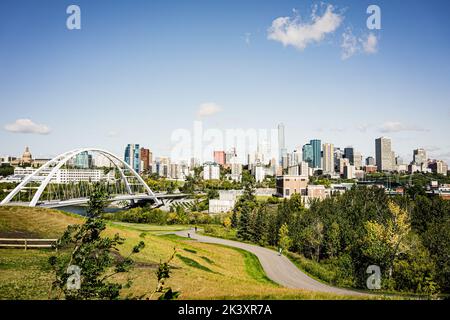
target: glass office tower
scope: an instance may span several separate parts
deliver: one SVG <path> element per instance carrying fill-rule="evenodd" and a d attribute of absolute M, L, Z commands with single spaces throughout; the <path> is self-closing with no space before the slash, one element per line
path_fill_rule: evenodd
<path fill-rule="evenodd" d="M 140 148 L 139 144 L 128 144 L 125 150 L 124 161 L 128 164 L 138 173 L 140 172 Z"/>
<path fill-rule="evenodd" d="M 311 140 L 310 141 L 310 145 L 312 146 L 313 150 L 313 160 L 312 162 L 313 166 L 311 167 L 316 168 L 321 168 L 321 140 L 315 139 Z"/>

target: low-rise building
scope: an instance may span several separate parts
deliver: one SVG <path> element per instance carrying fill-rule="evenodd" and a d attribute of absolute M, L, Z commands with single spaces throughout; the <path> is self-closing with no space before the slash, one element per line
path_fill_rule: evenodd
<path fill-rule="evenodd" d="M 265 177 L 265 167 L 259 164 L 255 166 L 254 170 L 255 174 L 255 178 L 256 182 L 260 182 L 264 181 Z"/>
<path fill-rule="evenodd" d="M 213 214 L 230 212 L 234 207 L 235 203 L 234 201 L 228 200 L 213 199 L 209 200 L 209 208 L 208 212 Z"/>
<path fill-rule="evenodd" d="M 365 175 L 365 174 L 364 170 L 355 170 L 354 173 L 354 177 L 357 179 L 364 179 Z"/>
<path fill-rule="evenodd" d="M 441 160 L 433 160 L 433 161 L 429 163 L 428 168 L 429 168 L 435 173 L 441 174 L 445 176 L 447 175 L 448 171 L 448 167 L 447 163 Z"/>
<path fill-rule="evenodd" d="M 355 179 L 355 166 L 351 165 L 345 165 L 343 169 L 343 175 L 344 179 Z"/>
<path fill-rule="evenodd" d="M 334 194 L 342 194 L 351 189 L 355 184 L 353 183 L 342 183 L 340 184 L 332 184 L 330 185 L 331 193 Z"/>
<path fill-rule="evenodd" d="M 309 199 L 321 199 L 321 200 L 325 199 L 325 198 L 329 192 L 327 193 L 326 189 L 324 185 L 308 185 L 307 188 L 307 195 Z"/>
<path fill-rule="evenodd" d="M 255 191 L 255 195 L 258 196 L 272 196 L 276 194 L 276 188 L 256 188 Z"/>
<path fill-rule="evenodd" d="M 349 159 L 347 158 L 342 158 L 340 159 L 339 160 L 339 171 L 340 175 L 344 175 L 344 170 L 345 166 L 351 165 L 350 164 Z"/>
<path fill-rule="evenodd" d="M 220 167 L 217 163 L 213 162 L 208 162 L 203 165 L 203 179 L 206 180 L 219 180 L 220 178 Z"/>
<path fill-rule="evenodd" d="M 289 198 L 292 194 L 302 194 L 306 193 L 306 190 L 309 180 L 308 176 L 290 175 L 285 175 L 281 176 L 276 176 L 276 192 L 277 196 L 285 198 Z"/>
<path fill-rule="evenodd" d="M 294 175 L 309 176 L 310 174 L 310 169 L 307 162 L 302 161 L 297 164 L 289 167 L 288 170 L 288 174 L 290 175 Z"/>
<path fill-rule="evenodd" d="M 365 173 L 376 173 L 377 171 L 377 166 L 375 165 L 366 165 L 364 168 Z"/>
<path fill-rule="evenodd" d="M 115 172 L 116 171 L 112 170 L 107 173 L 103 170 L 99 169 L 59 169 L 55 174 L 50 181 L 50 183 L 58 183 L 85 182 L 113 181 L 115 180 Z M 21 180 L 27 176 L 33 174 L 37 169 L 29 167 L 25 168 L 17 167 L 14 170 L 14 175 L 11 179 Z M 44 176 L 50 174 L 52 169 L 48 168 L 41 171 L 42 175 L 36 176 L 35 180 L 37 181 L 42 180 Z"/>
<path fill-rule="evenodd" d="M 219 199 L 213 199 L 209 200 L 209 213 L 215 214 L 220 213 L 230 212 L 234 207 L 238 196 L 242 195 L 243 191 L 241 190 L 220 190 L 219 193 Z"/>

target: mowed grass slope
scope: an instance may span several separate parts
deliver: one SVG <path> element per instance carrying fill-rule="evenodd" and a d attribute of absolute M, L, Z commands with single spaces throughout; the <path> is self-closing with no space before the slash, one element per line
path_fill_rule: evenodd
<path fill-rule="evenodd" d="M 114 280 L 124 282 L 130 277 L 134 280 L 131 288 L 123 290 L 123 295 L 138 295 L 152 290 L 156 286 L 155 269 L 158 263 L 165 260 L 172 254 L 175 246 L 177 254 L 171 264 L 173 268 L 172 276 L 166 284 L 181 293 L 180 299 L 345 299 L 350 297 L 283 288 L 274 283 L 267 278 L 256 257 L 247 252 L 223 246 L 203 243 L 169 234 L 160 234 L 180 227 L 174 227 L 116 224 L 110 221 L 104 235 L 119 234 L 127 240 L 120 248 L 122 255 L 127 255 L 135 244 L 143 240 L 147 246 L 134 257 L 137 266 L 128 274 L 122 275 Z M 0 299 L 47 299 L 47 295 L 53 276 L 47 263 L 48 257 L 55 253 L 51 250 L 0 249 Z M 0 237 L 41 238 L 55 238 L 60 236 L 69 224 L 82 223 L 83 218 L 54 210 L 39 208 L 15 207 L 0 207 Z"/>

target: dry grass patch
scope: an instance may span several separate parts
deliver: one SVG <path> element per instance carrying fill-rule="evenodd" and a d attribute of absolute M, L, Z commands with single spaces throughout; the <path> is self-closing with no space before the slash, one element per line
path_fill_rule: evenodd
<path fill-rule="evenodd" d="M 251 264 L 255 262 L 233 248 L 200 242 L 171 235 L 158 236 L 152 232 L 157 229 L 159 233 L 164 227 L 143 225 L 138 227 L 122 225 L 118 226 L 109 223 L 104 235 L 111 236 L 118 232 L 126 241 L 119 249 L 121 254 L 128 254 L 134 245 L 143 240 L 146 246 L 141 252 L 135 255 L 136 267 L 128 274 L 121 275 L 115 279 L 123 281 L 130 277 L 134 280 L 133 287 L 123 290 L 123 297 L 130 295 L 136 296 L 152 290 L 156 286 L 155 265 L 171 256 L 174 247 L 185 257 L 205 266 L 213 272 L 209 272 L 188 264 L 177 256 L 172 262 L 173 274 L 166 284 L 174 290 L 181 291 L 181 299 L 331 299 L 356 298 L 284 288 L 254 275 L 257 266 Z M 52 276 L 47 264 L 47 259 L 54 252 L 43 250 L 30 250 L 26 251 L 18 249 L 0 250 L 0 299 L 46 299 Z M 44 238 L 59 237 L 68 225 L 82 222 L 83 218 L 50 209 L 19 207 L 0 207 L 0 232 L 24 232 Z M 149 233 L 142 233 L 144 229 Z"/>
<path fill-rule="evenodd" d="M 24 234 L 23 238 L 30 238 L 34 237 L 41 238 L 57 238 L 62 235 L 62 234 L 68 225 L 82 222 L 82 218 L 72 215 L 63 213 L 57 210 L 42 208 L 37 208 L 13 206 L 0 206 L 0 235 L 17 234 L 17 235 Z"/>

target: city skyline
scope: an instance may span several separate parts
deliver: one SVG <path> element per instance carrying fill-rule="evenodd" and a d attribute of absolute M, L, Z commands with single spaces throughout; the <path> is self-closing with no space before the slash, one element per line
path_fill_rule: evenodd
<path fill-rule="evenodd" d="M 324 174 L 331 174 L 342 171 L 340 160 L 347 160 L 346 165 L 351 165 L 359 169 L 366 167 L 375 167 L 379 172 L 396 171 L 401 167 L 400 171 L 406 171 L 408 166 L 414 165 L 409 169 L 421 171 L 431 163 L 438 161 L 446 163 L 445 160 L 428 156 L 427 150 L 420 148 L 412 150 L 412 157 L 404 159 L 393 150 L 391 138 L 384 136 L 374 139 L 375 156 L 363 154 L 353 147 L 349 146 L 344 148 L 316 139 L 311 140 L 307 143 L 291 152 L 286 151 L 277 161 L 277 157 L 260 151 L 258 146 L 255 151 L 239 156 L 236 148 L 232 147 L 228 150 L 213 150 L 211 159 L 200 159 L 193 157 L 180 160 L 158 155 L 153 156 L 153 152 L 148 147 L 133 143 L 128 143 L 125 147 L 123 161 L 127 163 L 137 172 L 146 172 L 153 165 L 163 163 L 179 165 L 190 165 L 191 168 L 209 163 L 225 166 L 239 165 L 258 166 L 269 165 L 274 168 L 279 167 L 287 170 L 292 166 L 307 164 L 312 170 L 322 170 Z M 18 165 L 34 162 L 39 165 L 51 159 L 33 158 L 28 145 L 21 157 L 17 155 L 0 156 L 1 161 Z M 97 166 L 103 167 L 108 160 L 102 157 L 94 159 L 88 152 L 82 152 L 73 159 L 74 165 L 83 168 L 89 168 L 95 160 Z M 274 149 L 284 150 L 284 148 L 275 147 Z M 246 159 L 244 162 L 239 159 Z M 282 123 L 279 127 L 284 127 Z"/>
<path fill-rule="evenodd" d="M 274 129 L 282 121 L 288 153 L 314 138 L 344 148 L 351 145 L 365 156 L 375 156 L 374 139 L 383 136 L 392 138 L 392 150 L 405 159 L 412 159 L 412 149 L 425 148 L 430 157 L 450 161 L 447 123 L 450 117 L 449 68 L 446 58 L 450 53 L 449 39 L 450 31 L 446 18 L 447 1 L 435 1 L 430 4 L 378 1 L 382 14 L 382 30 L 366 30 L 368 2 L 333 1 L 322 5 L 314 1 L 229 2 L 225 4 L 202 2 L 187 4 L 137 1 L 133 7 L 116 2 L 105 6 L 85 1 L 77 1 L 82 11 L 82 30 L 65 30 L 65 5 L 42 1 L 28 3 L 26 10 L 15 1 L 0 11 L 1 31 L 0 40 L 5 50 L 0 51 L 0 89 L 2 117 L 0 135 L 0 155 L 20 155 L 25 145 L 37 151 L 36 157 L 47 158 L 81 145 L 98 146 L 122 155 L 124 146 L 131 142 L 149 147 L 157 156 L 170 156 L 171 133 L 180 128 L 192 130 L 194 120 L 202 120 L 206 128 L 256 128 Z M 306 25 L 315 25 L 309 17 L 314 11 L 314 4 L 318 5 L 316 17 L 325 19 L 331 15 L 339 21 L 327 32 L 319 33 L 317 40 L 297 42 L 282 37 L 284 32 L 273 28 L 278 18 L 289 17 L 293 26 L 301 30 L 297 17 Z M 343 39 L 351 34 L 357 38 L 373 34 L 376 50 L 365 52 L 359 47 L 351 57 Z M 420 20 L 421 24 L 411 24 L 410 20 Z"/>

